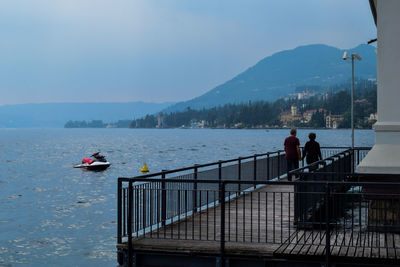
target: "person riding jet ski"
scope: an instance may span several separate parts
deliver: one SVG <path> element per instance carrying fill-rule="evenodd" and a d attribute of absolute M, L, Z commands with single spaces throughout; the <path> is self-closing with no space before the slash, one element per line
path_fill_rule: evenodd
<path fill-rule="evenodd" d="M 99 153 L 101 152 L 96 152 L 92 155 L 90 156 L 95 158 L 95 161 L 102 162 L 107 162 L 107 161 L 104 156 Z"/>
<path fill-rule="evenodd" d="M 74 168 L 85 168 L 89 170 L 103 170 L 109 167 L 110 165 L 110 163 L 106 160 L 104 156 L 99 153 L 101 152 L 96 152 L 90 156 L 94 158 L 94 159 L 84 157 L 82 160 L 82 164 L 75 165 Z"/>

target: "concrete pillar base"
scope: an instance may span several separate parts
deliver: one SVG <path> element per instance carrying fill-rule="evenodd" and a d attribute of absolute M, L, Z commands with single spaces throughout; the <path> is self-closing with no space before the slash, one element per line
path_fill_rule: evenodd
<path fill-rule="evenodd" d="M 375 135 L 375 144 L 371 150 L 358 166 L 356 171 L 359 173 L 369 173 L 392 174 L 400 174 L 400 123 L 394 122 L 378 122 L 374 125 Z"/>
<path fill-rule="evenodd" d="M 358 166 L 356 171 L 359 173 L 396 174 L 400 174 L 400 145 L 388 144 L 375 144 L 371 150 Z"/>

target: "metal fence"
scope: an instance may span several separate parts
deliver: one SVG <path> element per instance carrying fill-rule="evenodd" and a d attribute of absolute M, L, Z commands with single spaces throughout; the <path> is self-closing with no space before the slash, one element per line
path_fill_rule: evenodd
<path fill-rule="evenodd" d="M 354 174 L 356 170 L 356 167 L 365 156 L 369 150 L 369 148 L 359 148 L 355 149 L 349 149 L 330 156 L 322 160 L 296 170 L 291 171 L 289 175 L 297 177 L 299 181 L 309 182 L 311 183 L 299 183 L 294 186 L 296 207 L 295 210 L 295 222 L 298 227 L 312 227 L 320 222 L 309 219 L 311 218 L 320 217 L 318 213 L 320 209 L 324 206 L 324 197 L 319 193 L 325 191 L 325 185 L 323 184 L 313 183 L 313 181 L 326 181 L 335 182 L 346 181 L 347 177 L 349 173 Z M 337 193 L 347 192 L 349 190 L 348 186 L 340 184 L 334 187 L 333 190 Z M 346 199 L 337 194 L 333 201 L 339 206 L 344 206 Z M 331 209 L 331 217 L 343 216 L 343 212 L 336 209 Z M 302 192 L 307 192 L 307 194 L 300 193 Z"/>
<path fill-rule="evenodd" d="M 132 225 L 132 232 L 137 236 L 144 234 L 147 230 L 145 229 L 147 224 L 158 224 L 162 225 L 169 224 L 174 217 L 181 216 L 180 209 L 179 211 L 173 208 L 178 200 L 191 208 L 190 212 L 195 212 L 200 211 L 207 207 L 207 202 L 215 202 L 218 198 L 213 194 L 209 194 L 207 199 L 198 192 L 202 190 L 218 190 L 218 185 L 215 181 L 229 180 L 246 181 L 262 181 L 276 179 L 287 172 L 285 155 L 283 151 L 279 151 L 260 154 L 228 160 L 199 165 L 173 170 L 167 170 L 157 173 L 145 175 L 138 177 L 145 180 L 140 181 L 129 178 L 118 178 L 118 243 L 123 242 L 122 238 L 127 237 L 128 233 L 128 212 L 132 206 L 134 215 L 135 221 Z M 241 191 L 254 187 L 254 185 L 244 184 L 232 184 L 229 189 Z M 177 190 L 185 190 L 187 195 L 185 198 L 177 198 L 172 192 Z M 191 183 L 184 183 L 183 180 L 189 180 L 194 181 Z M 132 186 L 132 194 L 129 193 L 130 186 Z M 150 178 L 156 178 L 156 180 L 150 180 Z M 201 179 L 202 183 L 196 182 Z"/>
<path fill-rule="evenodd" d="M 142 182 L 135 181 L 132 190 L 135 195 L 132 199 L 136 221 L 132 226 L 133 233 L 137 236 L 143 234 L 144 226 L 143 219 L 139 218 L 144 214 L 149 217 L 147 219 L 152 224 L 161 223 L 164 225 L 170 223 L 171 219 L 181 213 L 167 205 L 173 205 L 178 199 L 171 193 L 175 190 L 186 190 L 188 196 L 179 200 L 182 201 L 195 212 L 207 207 L 207 202 L 213 202 L 217 200 L 215 194 L 209 194 L 208 199 L 198 193 L 198 190 L 218 190 L 218 184 L 213 182 L 209 183 L 204 182 L 200 184 L 196 182 L 198 180 L 220 181 L 225 180 L 250 181 L 267 181 L 274 180 L 286 174 L 287 170 L 285 155 L 284 151 L 278 149 L 278 151 L 261 154 L 257 154 L 250 156 L 204 164 L 173 170 L 165 170 L 161 172 L 152 174 L 144 175 L 136 178 L 157 178 L 160 180 L 152 181 L 146 180 Z M 122 178 L 118 180 L 118 243 L 122 242 L 122 238 L 127 236 L 127 213 L 129 209 L 129 197 L 128 186 L 122 186 L 128 181 L 134 181 L 129 178 Z M 329 158 L 347 149 L 346 147 L 322 147 L 321 151 L 324 158 Z M 240 183 L 236 184 L 230 184 L 228 190 L 235 191 L 241 191 L 250 189 L 255 186 L 253 184 Z M 186 179 L 194 181 L 193 183 L 171 182 L 164 182 L 171 179 L 182 180 Z M 150 189 L 150 193 L 140 196 L 141 192 L 145 192 Z M 148 208 L 152 211 L 141 211 Z M 300 165 L 303 166 L 304 162 Z"/>
<path fill-rule="evenodd" d="M 377 183 L 364 182 L 368 174 L 361 175 L 354 172 L 357 165 L 367 153 L 368 148 L 357 148 L 337 151 L 329 153 L 328 148 L 324 160 L 291 172 L 298 177 L 297 181 L 290 182 L 273 180 L 286 173 L 286 163 L 282 151 L 179 169 L 135 178 L 118 178 L 118 244 L 127 243 L 127 260 L 129 266 L 135 238 L 146 239 L 161 239 L 211 241 L 218 242 L 221 256 L 223 259 L 226 245 L 233 242 L 250 243 L 267 243 L 273 245 L 276 255 L 303 254 L 325 257 L 328 265 L 331 256 L 338 257 L 361 256 L 372 257 L 385 251 L 385 260 L 397 260 L 400 247 L 399 227 L 400 195 L 399 184 L 394 182 L 398 177 L 393 177 L 393 181 Z M 123 260 L 119 254 L 120 265 Z M 175 175 L 181 171 L 183 175 Z"/>

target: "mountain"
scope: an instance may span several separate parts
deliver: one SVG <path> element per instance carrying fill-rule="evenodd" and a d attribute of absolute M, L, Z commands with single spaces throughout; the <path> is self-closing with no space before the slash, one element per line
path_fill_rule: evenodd
<path fill-rule="evenodd" d="M 105 122 L 115 122 L 119 120 L 139 118 L 147 114 L 153 114 L 175 103 L 170 102 L 162 103 L 128 102 L 130 103 L 54 103 L 32 104 L 5 105 L 0 107 L 0 128 L 21 128 L 44 127 L 63 127 L 66 122 L 70 120 L 102 120 Z"/>
<path fill-rule="evenodd" d="M 178 103 L 164 110 L 164 112 L 170 112 L 183 110 L 189 107 L 193 109 L 197 109 L 208 108 L 229 103 L 243 103 L 256 100 L 273 101 L 279 98 L 284 97 L 291 93 L 294 93 L 297 87 L 305 87 L 322 88 L 331 85 L 339 84 L 348 81 L 351 77 L 351 60 L 344 61 L 342 57 L 345 50 L 321 44 L 299 46 L 292 50 L 281 51 L 263 59 L 256 64 L 232 79 L 218 86 L 204 94 L 191 100 Z M 348 49 L 349 54 L 356 52 L 363 58 L 360 62 L 355 62 L 355 76 L 359 78 L 376 78 L 376 54 L 374 53 L 375 47 L 367 45 L 360 45 L 352 49 Z"/>

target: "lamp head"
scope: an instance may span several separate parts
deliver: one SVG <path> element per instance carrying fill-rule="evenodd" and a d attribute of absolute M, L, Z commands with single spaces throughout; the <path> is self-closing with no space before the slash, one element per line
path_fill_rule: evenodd
<path fill-rule="evenodd" d="M 343 60 L 347 60 L 348 58 L 348 53 L 346 50 L 343 55 Z"/>

